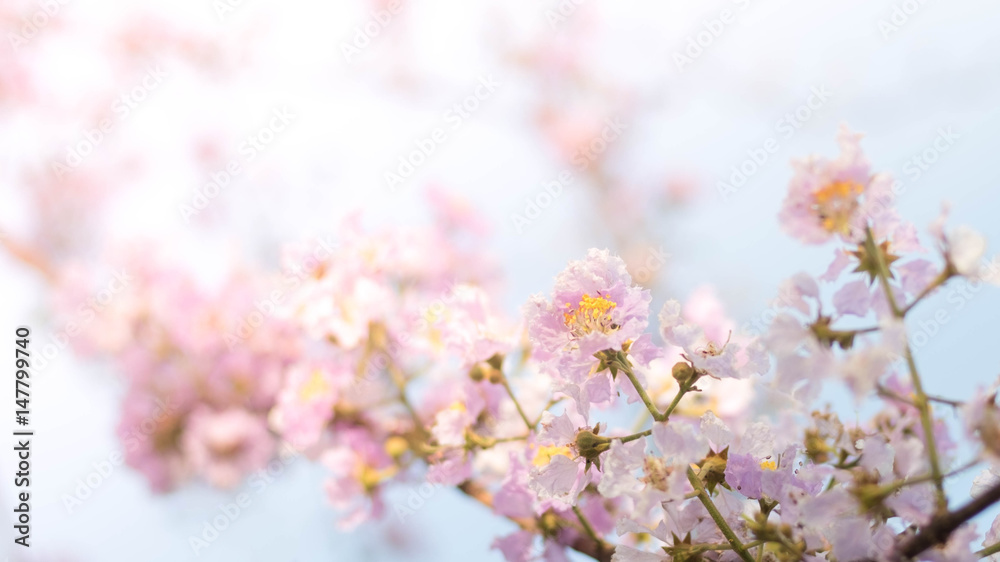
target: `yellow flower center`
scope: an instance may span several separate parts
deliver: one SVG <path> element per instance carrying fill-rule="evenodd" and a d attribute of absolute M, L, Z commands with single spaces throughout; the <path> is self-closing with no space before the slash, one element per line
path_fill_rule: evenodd
<path fill-rule="evenodd" d="M 396 472 L 395 467 L 391 466 L 381 470 L 378 470 L 366 464 L 359 464 L 355 471 L 355 476 L 367 493 L 370 493 L 378 487 L 380 483 L 394 476 Z"/>
<path fill-rule="evenodd" d="M 775 471 L 777 469 L 777 465 L 775 461 L 771 460 L 765 460 L 760 463 L 761 468 L 765 470 Z"/>
<path fill-rule="evenodd" d="M 585 293 L 576 308 L 572 309 L 572 303 L 565 303 L 569 311 L 564 313 L 564 323 L 574 336 L 579 337 L 595 332 L 608 333 L 619 328 L 611 319 L 611 312 L 618 304 L 602 296 L 592 297 Z"/>
<path fill-rule="evenodd" d="M 832 233 L 848 234 L 850 227 L 850 219 L 859 205 L 858 200 L 864 191 L 864 186 L 859 183 L 851 181 L 837 181 L 823 187 L 814 193 L 815 199 L 814 209 L 818 216 L 824 229 Z"/>
<path fill-rule="evenodd" d="M 572 459 L 572 455 L 568 446 L 557 446 L 553 445 L 551 446 L 543 446 L 539 447 L 532 464 L 539 467 L 546 466 L 554 456 L 562 455 Z"/>
<path fill-rule="evenodd" d="M 330 386 L 325 379 L 320 371 L 316 369 L 308 381 L 300 388 L 300 398 L 302 402 L 307 402 L 324 395 L 329 392 Z"/>

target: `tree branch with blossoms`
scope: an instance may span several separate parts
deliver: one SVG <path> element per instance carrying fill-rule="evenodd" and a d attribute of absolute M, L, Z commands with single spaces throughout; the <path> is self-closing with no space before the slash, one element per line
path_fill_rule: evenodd
<path fill-rule="evenodd" d="M 123 258 L 136 271 L 135 298 L 111 308 L 90 331 L 96 334 L 131 334 L 132 338 L 80 337 L 73 343 L 80 352 L 115 357 L 129 380 L 122 427 L 147 419 L 160 403 L 170 403 L 169 415 L 158 416 L 149 439 L 128 451 L 126 460 L 160 492 L 174 489 L 193 477 L 231 489 L 266 465 L 286 444 L 328 471 L 324 492 L 346 528 L 384 519 L 404 524 L 421 507 L 387 499 L 392 488 L 447 486 L 492 511 L 509 529 L 491 545 L 509 562 L 560 561 L 569 549 L 602 562 L 818 560 L 962 560 L 996 553 L 1000 524 L 995 521 L 978 549 L 971 519 L 1000 500 L 1000 473 L 991 465 L 968 500 L 950 512 L 946 483 L 960 471 L 1000 456 L 1000 417 L 994 386 L 963 402 L 928 394 L 904 325 L 910 313 L 953 279 L 997 281 L 1000 265 L 984 261 L 985 240 L 963 229 L 946 231 L 943 216 L 928 231 L 940 260 L 917 257 L 930 248 L 892 206 L 892 178 L 872 171 L 857 134 L 842 128 L 839 158 L 798 161 L 779 217 L 784 230 L 806 244 L 834 246 L 830 267 L 821 276 L 799 273 L 785 281 L 769 327 L 756 335 L 736 331 L 712 293 L 698 290 L 686 303 L 668 299 L 651 323 L 652 293 L 635 282 L 621 257 L 595 248 L 557 274 L 550 293 L 533 295 L 513 319 L 497 306 L 487 263 L 458 228 L 368 233 L 355 219 L 344 224 L 340 243 L 317 259 L 307 243 L 290 246 L 282 258 L 297 274 L 234 276 L 214 293 L 140 253 Z M 846 388 L 858 403 L 878 404 L 873 415 L 847 423 L 822 401 L 825 388 Z M 277 282 L 283 299 L 247 332 L 243 327 Z M 958 431 L 934 413 L 936 403 L 956 410 L 963 422 Z M 610 426 L 623 413 L 642 416 L 631 430 Z M 956 457 L 960 439 L 976 452 L 966 463 Z M 72 290 L 53 273 L 57 290 Z"/>

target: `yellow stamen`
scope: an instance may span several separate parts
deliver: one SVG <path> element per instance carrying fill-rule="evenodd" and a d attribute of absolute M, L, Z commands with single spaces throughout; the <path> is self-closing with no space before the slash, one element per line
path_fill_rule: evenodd
<path fill-rule="evenodd" d="M 392 466 L 387 467 L 381 470 L 376 469 L 366 464 L 359 464 L 355 472 L 355 476 L 368 494 L 376 489 L 380 483 L 393 477 L 397 471 L 396 467 Z"/>
<path fill-rule="evenodd" d="M 618 328 L 612 321 L 610 313 L 618 304 L 602 296 L 592 297 L 588 294 L 584 294 L 576 308 L 572 309 L 572 303 L 565 303 L 569 311 L 564 313 L 564 323 L 574 335 L 580 337 L 595 332 L 607 333 Z"/>
<path fill-rule="evenodd" d="M 300 398 L 302 402 L 307 402 L 324 395 L 329 392 L 330 386 L 325 379 L 321 371 L 315 370 L 308 381 L 300 388 Z"/>
<path fill-rule="evenodd" d="M 760 463 L 761 468 L 765 470 L 775 471 L 777 469 L 777 465 L 775 461 L 771 460 L 765 460 Z"/>
<path fill-rule="evenodd" d="M 573 458 L 569 448 L 565 446 L 553 446 L 543 446 L 539 447 L 532 464 L 539 467 L 546 466 L 554 456 L 562 455 L 568 458 Z"/>
<path fill-rule="evenodd" d="M 837 181 L 820 188 L 814 193 L 815 203 L 813 207 L 817 214 L 824 229 L 832 233 L 848 234 L 850 227 L 850 219 L 859 205 L 858 200 L 864 191 L 864 186 L 854 181 Z"/>

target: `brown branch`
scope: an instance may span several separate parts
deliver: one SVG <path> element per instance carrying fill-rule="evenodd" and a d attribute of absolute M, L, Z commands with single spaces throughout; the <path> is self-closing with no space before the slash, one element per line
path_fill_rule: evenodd
<path fill-rule="evenodd" d="M 613 547 L 603 541 L 596 541 L 584 534 L 580 534 L 571 544 L 565 545 L 580 553 L 590 557 L 599 562 L 610 562 L 614 551 Z M 493 495 L 479 483 L 469 480 L 458 485 L 458 489 L 485 506 L 493 509 Z M 507 517 L 508 519 L 517 524 L 520 528 L 529 532 L 541 534 L 542 530 L 535 519 Z"/>
<path fill-rule="evenodd" d="M 944 544 L 956 529 L 1000 500 L 1000 484 L 996 484 L 981 495 L 954 511 L 935 518 L 914 535 L 903 542 L 899 545 L 893 559 L 898 560 L 915 557 L 927 550 L 939 545 Z M 875 562 L 869 559 L 858 562 Z"/>

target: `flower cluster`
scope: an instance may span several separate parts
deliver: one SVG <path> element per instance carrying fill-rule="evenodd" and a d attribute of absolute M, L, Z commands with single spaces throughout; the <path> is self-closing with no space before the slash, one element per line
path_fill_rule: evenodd
<path fill-rule="evenodd" d="M 958 507 L 946 493 L 947 478 L 1000 456 L 1000 418 L 994 386 L 967 403 L 927 395 L 905 327 L 908 313 L 946 284 L 961 278 L 974 283 L 999 280 L 1000 264 L 984 260 L 985 240 L 968 228 L 946 229 L 946 213 L 922 236 L 892 208 L 892 178 L 872 171 L 855 134 L 843 127 L 838 136 L 842 154 L 835 160 L 812 158 L 797 163 L 780 221 L 789 234 L 809 244 L 835 243 L 830 266 L 822 275 L 796 274 L 784 284 L 777 317 L 759 340 L 733 333 L 733 324 L 709 289 L 699 289 L 684 303 L 668 299 L 651 320 L 653 295 L 633 280 L 624 261 L 607 250 L 592 250 L 557 274 L 551 293 L 532 296 L 513 320 L 497 306 L 493 268 L 472 250 L 483 230 L 439 196 L 443 228 L 369 234 L 354 216 L 318 254 L 307 244 L 289 247 L 283 257 L 285 281 L 271 313 L 235 345 L 221 337 L 258 305 L 267 276 L 235 275 L 214 293 L 203 292 L 192 280 L 134 259 L 135 288 L 102 319 L 99 339 L 76 342 L 79 349 L 113 355 L 129 380 L 122 431 L 153 418 L 153 431 L 129 450 L 128 461 L 163 491 L 193 474 L 217 486 L 232 486 L 271 458 L 282 440 L 330 471 L 324 489 L 346 528 L 380 517 L 411 515 L 410 506 L 387 504 L 386 489 L 427 481 L 453 487 L 519 527 L 492 544 L 509 562 L 562 561 L 570 549 L 602 561 L 719 560 L 973 560 L 1000 550 L 1000 520 L 981 539 L 969 519 L 1000 498 L 1000 475 L 994 463 L 977 479 L 972 501 Z M 842 385 L 875 413 L 847 421 L 819 403 L 824 386 Z M 941 407 L 957 409 L 965 423 L 960 434 L 939 413 Z M 628 408 L 641 415 L 630 431 L 613 422 Z"/>

